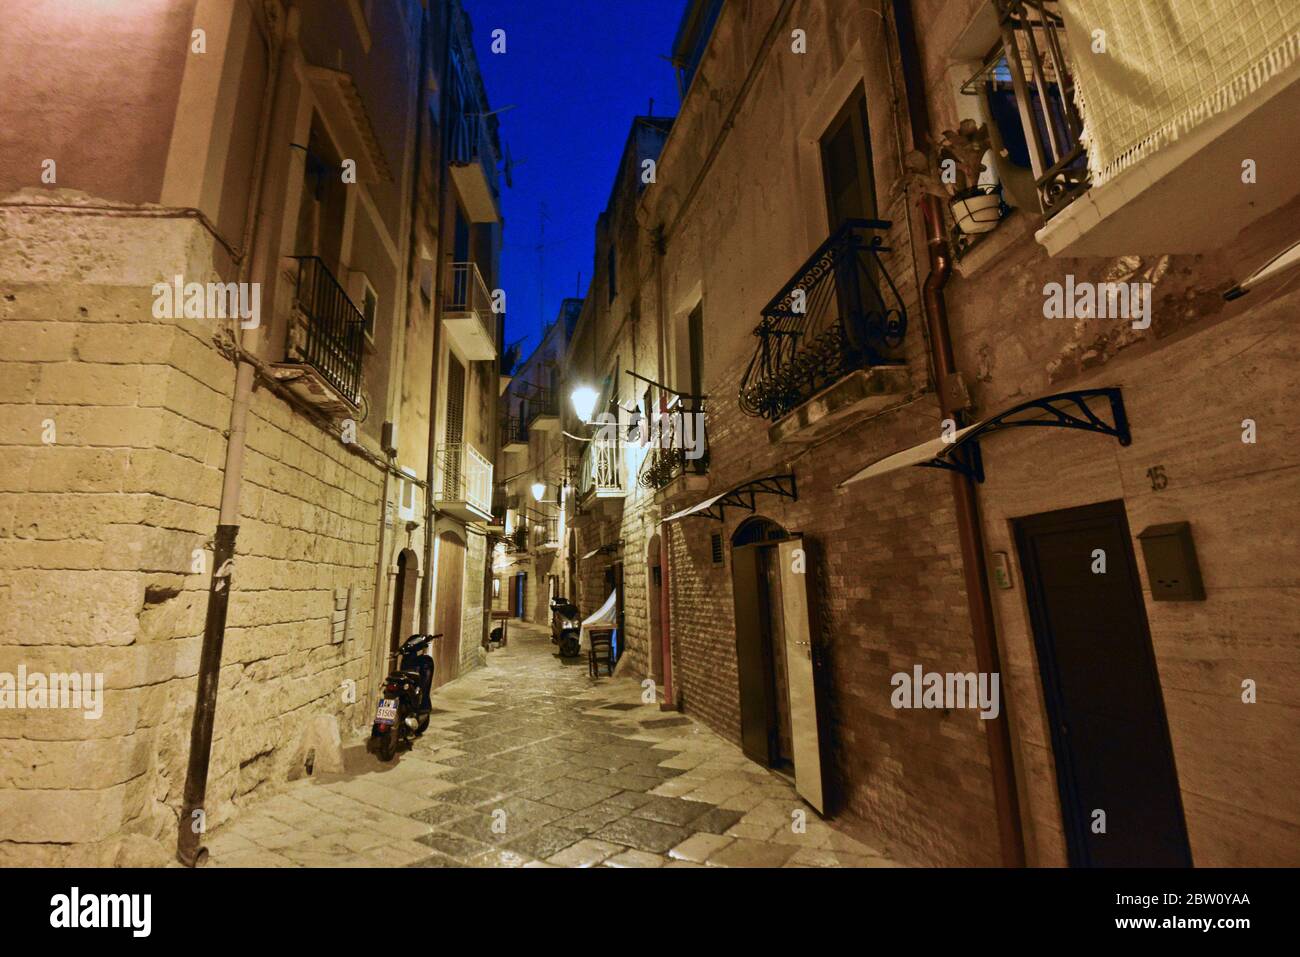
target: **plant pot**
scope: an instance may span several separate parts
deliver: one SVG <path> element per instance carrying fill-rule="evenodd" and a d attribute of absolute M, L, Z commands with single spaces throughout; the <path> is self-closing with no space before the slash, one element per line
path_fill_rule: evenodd
<path fill-rule="evenodd" d="M 995 187 L 990 189 L 980 189 L 959 194 L 950 201 L 950 210 L 957 226 L 964 234 L 971 235 L 991 232 L 1002 218 L 1002 202 L 1000 194 Z"/>

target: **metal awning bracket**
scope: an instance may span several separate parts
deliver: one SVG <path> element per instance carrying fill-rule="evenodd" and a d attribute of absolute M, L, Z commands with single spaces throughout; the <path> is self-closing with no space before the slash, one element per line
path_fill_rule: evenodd
<path fill-rule="evenodd" d="M 1132 440 L 1121 390 L 1118 386 L 1098 389 L 1076 390 L 1028 400 L 978 423 L 944 450 L 927 461 L 916 463 L 918 467 L 940 468 L 961 473 L 978 483 L 984 482 L 984 472 L 979 443 L 981 437 L 1010 428 L 1021 427 L 1051 427 L 1081 430 L 1115 437 L 1121 446 L 1129 446 Z M 1109 423 L 1088 405 L 1089 400 L 1105 399 L 1109 402 L 1111 419 Z"/>

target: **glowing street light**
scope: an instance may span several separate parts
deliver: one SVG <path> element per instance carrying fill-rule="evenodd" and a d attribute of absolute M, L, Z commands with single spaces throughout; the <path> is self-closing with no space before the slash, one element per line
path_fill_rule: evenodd
<path fill-rule="evenodd" d="M 571 398 L 575 412 L 582 422 L 590 423 L 599 395 L 595 389 L 589 386 L 583 385 L 574 389 Z"/>
<path fill-rule="evenodd" d="M 546 485 L 541 482 L 532 483 L 531 490 L 532 494 L 536 502 L 541 502 L 546 492 Z"/>

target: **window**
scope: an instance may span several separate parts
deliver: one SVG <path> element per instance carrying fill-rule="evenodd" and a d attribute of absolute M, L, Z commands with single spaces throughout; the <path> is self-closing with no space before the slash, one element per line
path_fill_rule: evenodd
<path fill-rule="evenodd" d="M 859 89 L 848 101 L 822 137 L 821 149 L 830 228 L 833 234 L 848 219 L 875 219 L 877 211 L 875 187 L 864 93 Z"/>
<path fill-rule="evenodd" d="M 1086 155 L 1080 139 L 1083 126 L 1074 102 L 1074 85 L 1067 53 L 1063 21 L 1054 0 L 1031 3 L 1020 0 L 996 0 L 1003 34 L 988 54 L 981 69 L 961 86 L 962 93 L 984 95 L 1008 167 L 1031 170 L 1044 216 L 1049 218 L 1089 187 Z"/>
<path fill-rule="evenodd" d="M 342 181 L 339 154 L 328 138 L 318 116 L 313 116 L 308 142 L 305 151 L 303 191 L 296 233 L 296 249 L 299 256 L 318 256 L 334 276 L 340 276 L 339 264 L 346 211 L 346 188 Z"/>
<path fill-rule="evenodd" d="M 694 308 L 688 319 L 690 394 L 698 397 L 703 391 L 703 376 L 704 344 L 702 302 Z"/>

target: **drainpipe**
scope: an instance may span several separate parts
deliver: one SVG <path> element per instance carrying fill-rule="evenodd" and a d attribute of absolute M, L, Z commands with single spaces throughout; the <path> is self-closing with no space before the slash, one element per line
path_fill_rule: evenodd
<path fill-rule="evenodd" d="M 678 710 L 673 682 L 671 627 L 670 616 L 670 566 L 668 540 L 670 532 L 668 527 L 662 520 L 659 524 L 660 546 L 660 592 L 661 652 L 664 686 L 664 700 L 661 705 L 661 710 Z M 663 275 L 663 264 L 666 253 L 666 234 L 661 224 L 655 231 L 652 238 L 656 254 L 656 292 L 659 341 L 658 356 L 658 382 L 666 382 L 667 330 Z M 660 389 L 660 410 L 664 409 L 664 397 Z"/>
<path fill-rule="evenodd" d="M 962 473 L 950 472 L 953 496 L 977 666 L 981 673 L 1001 673 L 981 522 L 974 482 Z M 944 232 L 942 210 L 937 197 L 925 194 L 920 203 L 925 223 L 930 270 L 923 287 L 931 359 L 943 413 L 964 425 L 960 398 L 949 389 L 957 374 L 943 291 L 951 272 L 951 255 Z M 1003 867 L 1024 867 L 1025 854 L 1005 697 L 998 716 L 985 722 L 985 736 L 989 755 Z M 930 125 L 910 0 L 892 0 L 913 144 L 918 149 L 925 143 Z"/>
<path fill-rule="evenodd" d="M 439 115 L 437 255 L 435 261 L 433 308 L 433 343 L 431 363 L 429 421 L 426 479 L 427 488 L 423 568 L 420 595 L 420 633 L 431 634 L 432 574 L 436 513 L 434 506 L 437 464 L 437 390 L 444 287 L 446 230 L 448 149 L 450 63 L 452 44 L 452 1 L 444 2 L 444 45 L 442 71 L 439 93 Z"/>
<path fill-rule="evenodd" d="M 255 377 L 255 365 L 241 358 L 238 362 L 230 415 L 218 522 L 214 537 L 213 569 L 209 587 L 181 815 L 178 824 L 177 860 L 190 868 L 205 861 L 208 852 L 200 846 L 203 815 L 229 598 L 233 580 L 235 546 L 240 524 L 239 506 L 249 406 Z M 297 33 L 298 10 L 290 4 L 278 36 L 273 23 L 269 24 L 272 38 L 268 59 L 269 71 L 259 119 L 255 165 L 251 181 L 237 281 L 247 282 L 251 273 L 253 244 L 259 236 L 261 198 L 265 184 L 271 122 L 284 93 L 279 77 L 288 70 L 292 46 L 288 39 Z M 256 352 L 261 326 L 244 332 L 236 322 L 232 333 L 244 352 Z"/>

